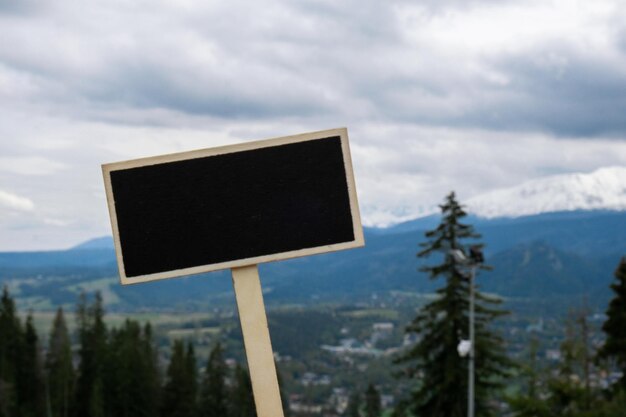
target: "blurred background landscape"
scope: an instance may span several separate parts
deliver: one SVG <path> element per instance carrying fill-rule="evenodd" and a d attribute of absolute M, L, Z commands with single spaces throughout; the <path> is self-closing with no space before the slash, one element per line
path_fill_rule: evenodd
<path fill-rule="evenodd" d="M 502 298 L 502 308 L 511 312 L 491 323 L 513 365 L 504 387 L 489 399 L 494 416 L 625 416 L 611 388 L 625 379 L 617 363 L 601 364 L 595 355 L 606 343 L 607 308 L 617 292 L 610 287 L 626 250 L 626 13 L 621 1 L 522 0 L 326 1 L 207 2 L 154 0 L 94 2 L 26 0 L 0 0 L 0 286 L 6 288 L 0 319 L 0 417 L 52 415 L 175 415 L 174 409 L 160 409 L 162 389 L 186 404 L 201 397 L 173 393 L 178 383 L 171 373 L 193 363 L 184 377 L 207 390 L 201 373 L 218 374 L 207 362 L 227 364 L 225 383 L 229 404 L 245 404 L 228 415 L 253 416 L 241 338 L 229 271 L 123 287 L 119 285 L 100 166 L 104 163 L 347 126 L 366 241 L 365 248 L 262 265 L 261 276 L 286 409 L 294 415 L 400 416 L 402 402 L 419 386 L 418 379 L 399 378 L 398 354 L 423 340 L 419 334 L 405 330 L 413 318 L 436 298 L 444 280 L 431 280 L 418 269 L 443 260 L 416 258 L 425 235 L 442 221 L 439 206 L 452 189 L 469 214 L 463 221 L 476 227 L 491 271 L 480 271 L 476 281 L 481 292 Z M 154 357 L 143 378 L 153 382 L 145 403 L 158 405 L 142 412 L 119 393 L 136 384 L 130 375 L 107 375 L 107 384 L 125 388 L 105 392 L 111 406 L 104 414 L 95 379 L 81 382 L 59 393 L 46 392 L 49 404 L 34 405 L 47 385 L 31 390 L 34 375 L 51 375 L 54 362 L 74 376 L 91 374 L 87 351 L 107 345 L 102 363 L 140 363 L 137 357 L 108 355 L 141 345 L 138 357 Z M 55 346 L 68 348 L 69 365 L 49 360 Z M 31 374 L 16 375 L 14 353 Z M 72 408 L 70 398 L 86 400 Z"/>

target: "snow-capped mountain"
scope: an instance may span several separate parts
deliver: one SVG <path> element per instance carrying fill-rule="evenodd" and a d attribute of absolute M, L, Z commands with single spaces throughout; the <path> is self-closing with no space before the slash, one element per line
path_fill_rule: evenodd
<path fill-rule="evenodd" d="M 496 190 L 472 198 L 466 201 L 468 212 L 485 218 L 504 217 L 515 217 L 552 212 L 582 210 L 626 210 L 626 167 L 604 167 L 590 173 L 563 174 L 528 181 L 514 187 Z"/>

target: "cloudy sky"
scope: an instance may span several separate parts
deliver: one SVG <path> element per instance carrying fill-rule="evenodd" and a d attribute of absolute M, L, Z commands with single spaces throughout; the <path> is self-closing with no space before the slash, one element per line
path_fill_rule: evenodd
<path fill-rule="evenodd" d="M 345 126 L 349 129 L 362 214 L 367 225 L 382 225 L 426 213 L 453 188 L 463 199 L 544 176 L 626 164 L 626 9 L 620 0 L 561 0 L 271 1 L 110 0 L 101 2 L 78 0 L 0 0 L 0 250 L 29 250 L 67 247 L 86 239 L 110 233 L 100 168 L 101 163 Z"/>

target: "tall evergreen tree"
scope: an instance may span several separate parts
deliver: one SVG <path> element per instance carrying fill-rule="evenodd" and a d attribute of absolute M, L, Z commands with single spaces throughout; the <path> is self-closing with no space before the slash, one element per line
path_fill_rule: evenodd
<path fill-rule="evenodd" d="M 582 374 L 583 362 L 581 356 L 581 345 L 580 336 L 577 331 L 576 324 L 572 314 L 571 313 L 566 323 L 566 332 L 565 337 L 560 346 L 561 360 L 556 369 L 551 372 L 551 376 L 548 380 L 548 396 L 547 403 L 549 407 L 551 415 L 557 415 L 567 417 L 574 417 L 585 410 L 585 389 L 582 380 Z"/>
<path fill-rule="evenodd" d="M 161 415 L 169 417 L 191 417 L 195 415 L 197 408 L 197 380 L 196 361 L 193 347 L 190 342 L 185 349 L 184 341 L 178 340 L 174 342 L 171 359 L 167 370 L 166 381 L 163 391 L 162 400 Z"/>
<path fill-rule="evenodd" d="M 445 278 L 445 285 L 438 290 L 436 299 L 424 306 L 407 328 L 407 332 L 417 334 L 420 340 L 396 361 L 406 365 L 405 375 L 415 380 L 415 389 L 409 401 L 409 407 L 416 415 L 435 417 L 463 417 L 467 416 L 468 358 L 460 357 L 456 349 L 461 339 L 469 339 L 468 324 L 468 302 L 470 290 L 467 267 L 450 254 L 453 249 L 468 254 L 468 244 L 475 245 L 479 236 L 470 225 L 460 223 L 466 215 L 452 191 L 441 206 L 442 220 L 436 229 L 426 232 L 427 241 L 421 244 L 422 250 L 416 255 L 422 259 L 439 253 L 440 263 L 420 269 L 428 273 L 431 279 Z M 475 350 L 475 404 L 477 416 L 486 417 L 493 415 L 488 403 L 490 393 L 501 386 L 499 378 L 506 375 L 511 364 L 505 354 L 503 339 L 489 328 L 490 322 L 506 313 L 497 307 L 501 301 L 476 291 Z"/>
<path fill-rule="evenodd" d="M 18 404 L 18 373 L 22 351 L 23 341 L 24 336 L 20 320 L 17 315 L 14 301 L 9 293 L 8 287 L 4 286 L 0 300 L 0 417 L 7 417 L 16 415 Z"/>
<path fill-rule="evenodd" d="M 626 396 L 626 255 L 621 260 L 614 274 L 616 280 L 611 284 L 611 288 L 615 294 L 609 305 L 606 313 L 608 318 L 603 325 L 602 329 L 606 335 L 606 341 L 599 353 L 601 357 L 614 360 L 616 364 L 622 372 L 622 377 L 616 383 L 614 387 L 614 391 L 622 391 Z"/>
<path fill-rule="evenodd" d="M 23 349 L 20 358 L 17 382 L 17 387 L 20 412 L 20 416 L 25 417 L 37 417 L 45 415 L 46 409 L 45 390 L 42 359 L 41 352 L 36 331 L 34 327 L 32 314 L 29 314 L 26 321 Z"/>
<path fill-rule="evenodd" d="M 541 396 L 541 370 L 538 363 L 538 356 L 539 340 L 533 337 L 530 341 L 528 363 L 522 367 L 522 374 L 525 378 L 527 382 L 523 392 L 509 400 L 514 417 L 549 417 L 552 415 L 548 403 Z"/>
<path fill-rule="evenodd" d="M 361 403 L 361 398 L 360 394 L 358 390 L 354 390 L 350 396 L 348 400 L 348 404 L 346 410 L 346 417 L 361 417 L 360 413 Z"/>
<path fill-rule="evenodd" d="M 107 416 L 116 417 L 158 417 L 159 407 L 159 385 L 156 358 L 153 352 L 150 327 L 143 330 L 138 322 L 127 319 L 122 327 L 111 332 L 107 360 L 107 367 L 104 375 L 105 407 Z"/>
<path fill-rule="evenodd" d="M 380 417 L 382 412 L 381 407 L 381 400 L 380 395 L 378 391 L 373 384 L 369 384 L 367 389 L 365 393 L 365 417 Z"/>
<path fill-rule="evenodd" d="M 104 417 L 104 374 L 107 351 L 107 331 L 104 322 L 104 310 L 100 293 L 96 293 L 94 303 L 88 306 L 86 295 L 82 292 L 77 308 L 77 319 L 80 347 L 79 353 L 80 359 L 75 395 L 73 412 L 76 417 Z"/>
<path fill-rule="evenodd" d="M 256 411 L 250 377 L 247 371 L 238 364 L 237 364 L 234 371 L 234 380 L 231 395 L 231 399 L 230 403 L 231 407 L 230 414 L 231 417 L 256 417 Z"/>
<path fill-rule="evenodd" d="M 144 367 L 142 367 L 141 378 L 145 380 L 143 384 L 145 391 L 146 401 L 151 401 L 152 405 L 146 407 L 149 416 L 158 417 L 161 403 L 161 376 L 159 364 L 159 355 L 157 346 L 155 341 L 151 324 L 149 322 L 144 325 L 142 347 Z"/>
<path fill-rule="evenodd" d="M 51 331 L 45 365 L 47 377 L 46 382 L 51 417 L 69 417 L 71 408 L 75 377 L 72 360 L 71 343 L 67 326 L 64 316 L 63 308 L 59 307 L 56 313 Z"/>
<path fill-rule="evenodd" d="M 219 341 L 210 353 L 204 373 L 200 393 L 199 412 L 199 416 L 204 417 L 225 417 L 228 413 L 228 391 L 226 385 L 227 371 L 227 367 L 223 357 L 223 350 Z"/>

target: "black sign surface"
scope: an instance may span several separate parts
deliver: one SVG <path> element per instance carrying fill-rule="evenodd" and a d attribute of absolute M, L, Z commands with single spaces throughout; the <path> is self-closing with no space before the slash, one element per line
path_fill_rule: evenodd
<path fill-rule="evenodd" d="M 364 245 L 354 186 L 346 129 L 323 132 L 125 162 L 103 166 L 122 283 L 126 284 L 258 263 Z"/>

